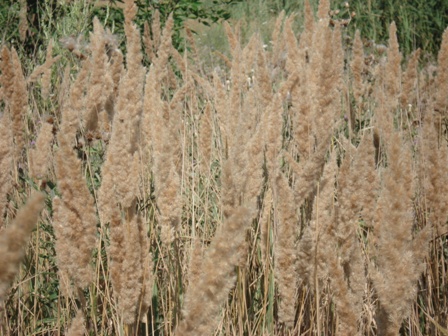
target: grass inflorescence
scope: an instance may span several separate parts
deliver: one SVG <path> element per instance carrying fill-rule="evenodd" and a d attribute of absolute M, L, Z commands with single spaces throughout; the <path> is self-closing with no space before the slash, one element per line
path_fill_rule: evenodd
<path fill-rule="evenodd" d="M 448 29 L 443 33 L 436 61 L 422 60 L 427 51 L 400 45 L 402 22 L 389 24 L 385 44 L 368 41 L 363 28 L 350 37 L 355 17 L 348 3 L 343 12 L 323 0 L 315 6 L 306 0 L 297 15 L 281 12 L 271 26 L 268 45 L 260 30 L 252 34 L 240 23 L 223 23 L 229 50 L 207 55 L 190 29 L 184 35 L 190 46 L 181 53 L 172 45 L 176 19 L 170 14 L 162 24 L 156 11 L 153 22 L 138 26 L 138 5 L 131 0 L 122 3 L 124 36 L 118 37 L 96 17 L 92 21 L 89 36 L 61 36 L 60 26 L 40 56 L 30 60 L 30 54 L 5 44 L 1 48 L 0 76 L 0 210 L 2 214 L 0 233 L 0 334 L 11 335 L 446 335 L 448 304 L 447 269 L 448 119 Z M 30 28 L 22 23 L 18 38 L 27 39 Z"/>

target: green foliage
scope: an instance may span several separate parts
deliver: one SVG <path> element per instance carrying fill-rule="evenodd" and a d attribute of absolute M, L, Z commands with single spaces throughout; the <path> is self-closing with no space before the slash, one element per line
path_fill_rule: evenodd
<path fill-rule="evenodd" d="M 151 22 L 155 11 L 158 10 L 160 14 L 162 25 L 172 12 L 174 23 L 173 45 L 177 48 L 183 50 L 183 39 L 181 33 L 187 20 L 195 20 L 200 23 L 208 26 L 221 20 L 228 20 L 231 16 L 229 6 L 242 1 L 243 0 L 214 0 L 209 4 L 199 0 L 169 0 L 165 1 L 151 0 L 137 0 L 135 2 L 138 7 L 137 16 L 134 21 L 143 32 L 143 26 L 146 21 Z M 111 1 L 109 6 L 95 9 L 93 15 L 97 15 L 105 25 L 113 28 L 113 32 L 122 35 L 124 30 L 124 18 L 123 11 L 116 5 L 122 1 Z"/>
<path fill-rule="evenodd" d="M 302 15 L 304 6 L 304 1 L 284 0 L 266 0 L 265 5 L 270 13 L 276 16 L 283 11 L 287 14 L 291 14 L 293 13 Z M 317 2 L 313 0 L 310 0 L 310 4 L 311 2 L 317 8 Z M 250 5 L 252 1 L 248 1 L 247 4 Z"/>
<path fill-rule="evenodd" d="M 397 27 L 397 33 L 401 51 L 406 55 L 418 48 L 433 54 L 437 53 L 444 29 L 448 26 L 448 0 L 415 0 L 411 1 L 389 0 L 330 0 L 331 8 L 341 10 L 337 18 L 348 19 L 354 11 L 354 15 L 349 25 L 349 33 L 353 36 L 356 29 L 360 29 L 362 37 L 380 44 L 388 41 L 388 30 L 391 22 L 395 20 Z M 270 17 L 276 17 L 283 9 L 287 15 L 294 14 L 302 27 L 302 16 L 304 0 L 299 1 L 285 0 L 249 0 L 241 3 L 237 11 L 232 11 L 232 16 L 246 21 L 263 23 Z M 319 0 L 309 0 L 312 7 L 317 10 Z"/>
<path fill-rule="evenodd" d="M 23 66 L 25 73 L 29 73 L 36 63 L 41 64 L 45 61 L 46 50 L 51 39 L 54 41 L 54 54 L 64 54 L 68 56 L 70 53 L 61 47 L 59 41 L 62 38 L 73 37 L 81 37 L 85 40 L 90 29 L 91 31 L 92 13 L 93 4 L 88 0 L 71 1 L 67 0 L 27 0 L 27 17 L 28 29 L 25 40 L 21 41 L 19 35 L 19 17 L 20 5 L 18 1 L 14 0 L 0 0 L 0 41 L 9 47 L 14 47 L 23 61 Z"/>
<path fill-rule="evenodd" d="M 7 41 L 19 41 L 18 22 L 17 18 L 19 14 L 20 7 L 18 2 L 12 3 L 11 1 L 3 0 L 0 6 L 0 39 L 2 44 Z"/>
<path fill-rule="evenodd" d="M 379 42 L 385 42 L 388 38 L 388 29 L 391 22 L 395 20 L 397 27 L 397 35 L 401 50 L 406 55 L 418 48 L 434 54 L 438 51 L 444 29 L 448 26 L 448 2 L 445 0 L 418 0 L 410 1 L 388 0 L 380 0 L 376 1 L 368 0 L 354 0 L 350 2 L 350 7 L 356 14 L 352 21 L 351 25 L 352 29 L 359 29 L 363 37 Z"/>

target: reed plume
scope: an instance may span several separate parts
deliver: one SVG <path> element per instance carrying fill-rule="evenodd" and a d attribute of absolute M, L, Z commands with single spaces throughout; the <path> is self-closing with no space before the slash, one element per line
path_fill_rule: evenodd
<path fill-rule="evenodd" d="M 119 204 L 125 209 L 131 207 L 139 193 L 139 185 L 140 173 L 128 174 L 129 171 L 140 172 L 141 163 L 138 149 L 140 138 L 140 122 L 143 106 L 143 88 L 144 70 L 141 64 L 143 56 L 140 49 L 140 35 L 132 20 L 135 15 L 136 7 L 133 1 L 127 1 L 125 10 L 126 18 L 126 32 L 128 55 L 126 62 L 126 71 L 119 82 L 118 93 L 112 124 L 112 133 L 106 154 L 106 158 L 102 168 L 102 183 L 98 193 L 102 221 L 106 222 L 110 220 L 111 208 Z M 114 68 L 119 69 L 118 64 Z M 113 197 L 109 197 L 112 191 Z M 116 61 L 121 59 L 116 57 Z M 103 28 L 98 27 L 99 31 Z"/>
<path fill-rule="evenodd" d="M 146 78 L 143 119 L 143 130 L 144 140 L 147 145 L 152 147 L 152 154 L 155 191 L 160 214 L 158 220 L 159 225 L 161 229 L 161 236 L 162 240 L 167 246 L 173 242 L 180 219 L 181 204 L 181 200 L 179 192 L 180 188 L 180 178 L 178 172 L 177 162 L 178 150 L 180 146 L 178 139 L 179 123 L 178 116 L 175 116 L 173 112 L 170 113 L 168 104 L 162 100 L 162 92 L 159 84 L 167 79 L 167 65 L 171 48 L 171 36 L 174 22 L 171 15 L 166 23 L 162 36 L 161 44 L 153 63 Z"/>
<path fill-rule="evenodd" d="M 88 79 L 86 91 L 88 95 L 86 99 L 86 105 L 82 115 L 82 125 L 85 132 L 94 134 L 97 130 L 100 116 L 105 113 L 104 108 L 108 94 L 102 94 L 107 90 L 106 86 L 107 82 L 104 80 L 108 71 L 107 62 L 107 56 L 105 51 L 106 45 L 105 37 L 105 32 L 98 19 L 99 18 L 94 18 L 93 23 L 94 31 L 90 35 L 90 42 L 89 46 L 92 52 L 91 56 L 87 61 L 91 63 L 90 66 L 91 71 Z"/>
<path fill-rule="evenodd" d="M 351 70 L 353 78 L 352 85 L 353 95 L 357 105 L 359 108 L 363 92 L 363 76 L 365 64 L 364 61 L 364 54 L 363 45 L 360 34 L 359 30 L 356 30 L 352 51 Z"/>
<path fill-rule="evenodd" d="M 424 199 L 422 201 L 425 205 L 428 212 L 428 218 L 430 223 L 434 228 L 436 236 L 442 235 L 448 232 L 447 222 L 448 210 L 448 204 L 441 195 L 445 195 L 448 190 L 448 176 L 447 172 L 448 152 L 445 145 L 440 145 L 437 134 L 437 130 L 434 121 L 434 117 L 429 110 L 424 122 L 419 139 L 419 177 Z"/>
<path fill-rule="evenodd" d="M 94 206 L 94 200 L 82 175 L 82 164 L 73 150 L 72 145 L 77 127 L 74 106 L 67 106 L 63 111 L 63 118 L 60 131 L 57 136 L 59 148 L 55 155 L 55 170 L 59 190 L 62 198 L 55 198 L 56 213 L 53 224 L 55 228 L 57 242 L 56 244 L 62 258 L 58 262 L 61 268 L 66 270 L 76 286 L 80 288 L 86 287 L 93 279 L 94 274 L 91 265 L 91 257 L 96 241 L 96 228 L 97 218 Z M 65 251 L 67 244 L 72 245 L 70 252 Z M 77 92 L 72 90 L 72 95 Z"/>
<path fill-rule="evenodd" d="M 121 5 L 99 4 L 107 13 L 106 25 L 123 9 L 125 46 L 118 46 L 118 38 L 95 18 L 88 46 L 81 35 L 60 40 L 76 57 L 66 58 L 49 40 L 44 64 L 18 61 L 30 48 L 2 49 L 0 64 L 0 209 L 1 219 L 0 246 L 4 257 L 0 263 L 0 299 L 7 299 L 0 315 L 0 334 L 64 333 L 198 335 L 283 335 L 287 334 L 350 335 L 442 334 L 446 328 L 445 237 L 447 231 L 448 153 L 446 142 L 447 31 L 444 35 L 437 65 L 429 62 L 422 68 L 419 62 L 424 50 L 413 53 L 403 69 L 396 25 L 390 24 L 388 48 L 366 40 L 362 30 L 356 32 L 352 47 L 344 25 L 349 21 L 335 18 L 355 15 L 347 2 L 339 12 L 328 0 L 321 1 L 315 14 L 309 0 L 304 2 L 304 22 L 299 15 L 271 17 L 255 35 L 245 36 L 251 25 L 223 23 L 230 50 L 213 53 L 220 65 L 212 65 L 202 56 L 203 28 L 183 34 L 178 29 L 180 6 L 165 22 L 165 4 L 155 2 L 150 13 L 139 1 L 127 0 Z M 19 276 L 9 295 L 6 290 L 15 276 L 32 224 L 16 230 L 16 208 L 36 185 L 52 197 L 51 212 L 44 212 Z M 176 49 L 180 38 L 185 38 L 186 51 Z M 139 25 L 150 16 L 140 37 Z M 264 33 L 268 27 L 274 31 L 268 38 Z M 63 71 L 59 60 L 68 64 Z M 429 245 L 432 249 L 426 266 Z"/>
<path fill-rule="evenodd" d="M 120 240 L 111 239 L 111 258 L 114 289 L 114 295 L 118 303 L 119 312 L 122 317 L 125 324 L 133 324 L 139 314 L 138 310 L 142 294 L 150 297 L 144 300 L 141 313 L 145 316 L 152 293 L 152 268 L 150 263 L 152 262 L 149 252 L 146 248 L 148 247 L 146 233 L 143 229 L 142 219 L 137 214 L 131 214 L 132 218 L 128 219 L 124 224 L 114 223 L 111 229 L 113 239 L 117 235 L 113 234 L 113 230 L 121 229 Z M 117 277 L 121 278 L 117 281 Z M 117 225 L 121 226 L 119 229 Z"/>
<path fill-rule="evenodd" d="M 418 86 L 418 64 L 421 51 L 420 49 L 416 49 L 411 55 L 407 65 L 406 70 L 403 74 L 403 79 L 401 100 L 401 104 L 402 108 L 411 112 L 416 104 L 418 97 L 417 98 Z M 411 118 L 414 116 L 410 115 L 408 116 Z"/>
<path fill-rule="evenodd" d="M 213 239 L 212 243 L 206 252 L 200 268 L 201 277 L 198 282 L 190 284 L 185 298 L 184 319 L 176 329 L 175 335 L 209 335 L 213 333 L 216 327 L 220 311 L 235 280 L 235 268 L 238 264 L 240 259 L 240 247 L 244 243 L 246 230 L 250 222 L 250 212 L 247 208 L 241 207 L 236 207 L 231 214 L 224 222 Z"/>
<path fill-rule="evenodd" d="M 83 314 L 83 313 L 80 309 L 76 314 L 76 315 L 73 319 L 69 328 L 67 331 L 66 335 L 69 336 L 82 336 L 86 334 L 85 324 L 85 320 Z"/>
<path fill-rule="evenodd" d="M 37 80 L 40 75 L 41 77 L 41 92 L 42 98 L 47 99 L 49 95 L 51 88 L 51 67 L 61 58 L 61 54 L 55 57 L 52 56 L 53 50 L 53 40 L 50 40 L 47 48 L 46 57 L 44 64 L 36 67 L 33 71 L 28 77 L 28 82 L 33 82 Z"/>
<path fill-rule="evenodd" d="M 19 268 L 19 264 L 25 255 L 25 248 L 30 235 L 37 222 L 40 213 L 44 206 L 44 195 L 35 191 L 28 201 L 18 212 L 13 222 L 0 232 L 0 252 L 2 256 L 0 263 L 0 304 L 2 307 L 10 285 L 17 273 Z"/>
<path fill-rule="evenodd" d="M 448 27 L 443 33 L 441 46 L 438 55 L 438 69 L 435 86 L 436 90 L 435 97 L 435 108 L 442 116 L 446 117 L 448 105 L 448 98 L 446 97 L 446 93 L 448 89 L 448 32 Z"/>
<path fill-rule="evenodd" d="M 391 22 L 389 29 L 389 37 L 387 53 L 387 62 L 384 71 L 385 71 L 384 80 L 385 90 L 389 99 L 391 100 L 391 108 L 395 108 L 398 101 L 400 97 L 401 89 L 401 64 L 402 56 L 400 52 L 397 38 L 396 34 L 397 30 L 395 22 Z"/>
<path fill-rule="evenodd" d="M 30 174 L 33 178 L 38 179 L 43 179 L 46 177 L 51 161 L 52 154 L 51 147 L 53 139 L 53 124 L 43 121 L 42 125 L 35 143 L 35 148 L 30 150 L 29 156 L 30 170 Z"/>
<path fill-rule="evenodd" d="M 3 115 L 0 119 L 0 180 L 0 214 L 2 214 L 2 219 L 8 201 L 7 195 L 12 185 L 12 179 L 11 172 L 13 169 L 13 154 L 11 146 L 12 145 L 11 141 L 12 135 L 10 127 L 10 123 L 9 119 L 7 115 Z M 5 221 L 2 220 L 0 226 L 2 228 Z"/>
<path fill-rule="evenodd" d="M 25 145 L 25 125 L 24 121 L 28 106 L 28 95 L 25 78 L 23 73 L 22 66 L 17 52 L 13 47 L 10 52 L 4 46 L 2 54 L 2 84 L 6 101 L 6 110 L 11 122 L 14 145 L 14 156 L 16 162 L 20 161 L 20 155 Z"/>
<path fill-rule="evenodd" d="M 18 26 L 20 41 L 24 42 L 27 36 L 27 33 L 29 28 L 27 16 L 27 4 L 26 0 L 19 0 L 20 7 L 19 14 L 19 28 Z"/>
<path fill-rule="evenodd" d="M 274 182 L 274 204 L 276 223 L 275 222 L 277 233 L 275 243 L 275 268 L 280 297 L 279 314 L 279 320 L 285 324 L 287 328 L 292 328 L 294 324 L 295 313 L 296 289 L 296 252 L 295 239 L 296 241 L 298 223 L 294 201 L 294 194 L 286 179 L 282 173 L 278 172 Z"/>
<path fill-rule="evenodd" d="M 385 335 L 397 335 L 402 322 L 410 313 L 410 304 L 415 299 L 416 291 L 416 282 L 420 275 L 423 254 L 415 252 L 413 248 L 417 247 L 414 242 L 421 242 L 416 251 L 427 250 L 427 239 L 423 239 L 413 238 L 412 227 L 413 222 L 412 215 L 412 197 L 414 190 L 414 175 L 412 170 L 411 153 L 408 145 L 403 144 L 400 133 L 394 133 L 390 137 L 386 147 L 388 162 L 388 166 L 383 175 L 384 182 L 377 204 L 374 230 L 376 237 L 376 243 L 374 247 L 375 258 L 368 269 L 379 299 L 379 307 L 377 319 L 378 334 Z M 428 231 L 422 231 L 415 236 L 423 235 L 427 237 Z"/>
<path fill-rule="evenodd" d="M 6 102 L 10 103 L 14 89 L 14 69 L 11 63 L 11 54 L 8 48 L 3 47 L 1 51 L 1 69 L 2 77 L 1 75 L 2 93 L 2 100 Z"/>
<path fill-rule="evenodd" d="M 354 335 L 358 334 L 357 326 L 362 314 L 362 298 L 363 291 L 359 289 L 359 280 L 364 275 L 360 253 L 357 249 L 352 253 L 353 259 L 349 268 L 344 258 L 344 247 L 335 235 L 344 229 L 340 227 L 347 224 L 338 221 L 338 204 L 335 204 L 335 186 L 338 169 L 336 157 L 336 153 L 332 152 L 324 168 L 317 195 L 314 200 L 314 207 L 310 225 L 311 233 L 314 237 L 314 244 L 313 248 L 314 256 L 314 278 L 309 279 L 314 286 L 316 301 L 323 293 L 324 281 L 328 277 L 336 306 L 336 311 L 339 317 L 336 332 L 342 334 Z M 359 247 L 356 234 L 347 237 L 344 243 Z M 337 196 L 338 202 L 342 197 L 338 192 Z M 340 170 L 338 180 L 342 172 Z"/>

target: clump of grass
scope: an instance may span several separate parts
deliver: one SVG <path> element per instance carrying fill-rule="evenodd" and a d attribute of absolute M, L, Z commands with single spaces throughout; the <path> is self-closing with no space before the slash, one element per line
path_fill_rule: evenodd
<path fill-rule="evenodd" d="M 448 81 L 443 69 L 447 51 L 445 34 L 435 71 L 419 68 L 419 50 L 403 65 L 396 24 L 389 26 L 389 40 L 382 53 L 371 53 L 362 43 L 362 31 L 356 33 L 353 46 L 345 45 L 346 19 L 338 19 L 327 0 L 319 3 L 316 16 L 309 1 L 304 2 L 304 31 L 298 35 L 294 31 L 296 17 L 281 13 L 273 25 L 270 48 L 265 48 L 263 38 L 257 33 L 245 41 L 238 26 L 224 25 L 230 53 L 220 55 L 221 66 L 209 74 L 204 68 L 199 47 L 182 54 L 172 46 L 173 18 L 169 18 L 162 30 L 154 21 L 141 33 L 135 23 L 136 4 L 129 0 L 124 2 L 126 53 L 117 48 L 115 37 L 96 18 L 80 59 L 62 57 L 50 42 L 45 63 L 25 75 L 15 49 L 2 48 L 1 78 L 0 163 L 3 168 L 0 207 L 4 220 L 0 245 L 10 260 L 0 263 L 1 295 L 5 303 L 0 322 L 4 334 L 87 333 L 94 335 L 143 335 L 348 334 L 352 335 L 441 334 L 446 326 L 446 290 L 443 270 L 446 265 L 447 210 L 443 196 L 447 173 L 446 119 L 447 105 L 442 93 Z M 44 195 L 32 196 L 22 210 L 15 211 L 34 187 L 46 195 L 47 205 L 18 273 L 23 247 L 37 219 Z M 48 298 L 34 294 L 46 283 L 56 284 Z M 63 73 L 63 80 L 47 81 L 50 73 Z M 42 90 L 33 90 L 42 74 Z"/>

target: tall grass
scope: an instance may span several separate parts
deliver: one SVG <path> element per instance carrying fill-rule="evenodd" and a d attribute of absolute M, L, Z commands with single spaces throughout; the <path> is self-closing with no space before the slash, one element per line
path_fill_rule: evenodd
<path fill-rule="evenodd" d="M 353 44 L 345 43 L 346 22 L 330 16 L 329 1 L 321 1 L 315 15 L 309 1 L 304 1 L 303 32 L 297 36 L 293 27 L 298 17 L 281 14 L 275 23 L 269 48 L 256 33 L 245 43 L 238 26 L 224 25 L 230 56 L 220 55 L 221 67 L 210 73 L 202 68 L 200 51 L 193 46 L 182 55 L 172 46 L 173 17 L 162 27 L 147 24 L 143 34 L 134 22 L 138 10 L 132 0 L 124 4 L 126 53 L 119 50 L 116 38 L 95 18 L 87 45 L 81 50 L 63 40 L 75 57 L 57 57 L 50 42 L 45 61 L 24 72 L 16 49 L 3 46 L 1 53 L 1 85 L 0 160 L 2 228 L 0 232 L 0 329 L 4 335 L 423 335 L 447 335 L 447 219 L 448 153 L 447 149 L 448 29 L 444 33 L 437 63 L 419 67 L 419 50 L 404 65 L 394 22 L 390 25 L 385 50 L 363 45 L 362 34 L 356 33 Z"/>

